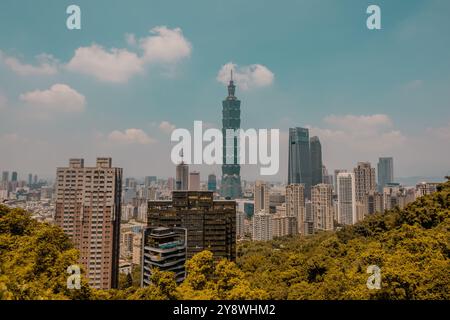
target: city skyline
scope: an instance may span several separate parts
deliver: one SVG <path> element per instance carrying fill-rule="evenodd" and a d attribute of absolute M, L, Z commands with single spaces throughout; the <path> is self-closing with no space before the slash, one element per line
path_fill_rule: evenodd
<path fill-rule="evenodd" d="M 224 17 L 218 14 L 224 4 L 197 3 L 198 10 L 181 10 L 184 14 L 170 12 L 167 4 L 152 5 L 139 1 L 140 10 L 127 13 L 122 4 L 108 5 L 110 11 L 106 16 L 103 10 L 105 3 L 78 1 L 84 17 L 82 30 L 70 31 L 65 28 L 65 5 L 48 2 L 37 16 L 35 10 L 24 10 L 25 5 L 10 1 L 1 1 L 0 10 L 0 170 L 17 171 L 22 178 L 31 171 L 44 178 L 54 177 L 54 168 L 65 164 L 68 158 L 113 157 L 126 176 L 143 176 L 154 174 L 165 177 L 174 177 L 174 164 L 170 163 L 170 131 L 175 128 L 192 128 L 193 120 L 202 120 L 210 126 L 221 129 L 221 104 L 230 69 L 234 69 L 238 96 L 243 103 L 241 128 L 280 128 L 280 170 L 277 176 L 263 178 L 270 181 L 286 181 L 288 132 L 289 127 L 305 127 L 310 129 L 310 136 L 318 136 L 322 146 L 323 163 L 328 169 L 345 168 L 350 170 L 360 161 L 369 161 L 374 167 L 379 157 L 394 157 L 396 177 L 424 176 L 441 177 L 449 173 L 448 165 L 449 151 L 442 147 L 450 137 L 449 78 L 450 63 L 447 58 L 450 51 L 445 13 L 450 4 L 437 1 L 411 1 L 406 5 L 384 1 L 378 2 L 383 11 L 383 29 L 374 33 L 364 27 L 367 3 L 352 1 L 338 5 L 328 0 L 320 4 L 305 1 L 279 8 L 274 4 L 265 4 L 272 8 L 256 15 L 251 15 L 262 3 L 239 4 L 234 15 Z M 243 165 L 241 177 L 246 180 L 258 180 L 258 166 Z M 199 171 L 204 180 L 210 172 L 220 176 L 220 166 L 191 166 L 191 170 Z M 90 62 L 94 57 L 105 57 L 97 70 Z M 273 24 L 264 23 L 272 16 L 276 17 Z M 101 76 L 101 70 L 107 70 L 108 80 Z M 266 47 L 268 37 L 275 45 Z M 21 14 L 22 22 L 11 18 Z M 189 4 L 179 2 L 181 9 Z"/>

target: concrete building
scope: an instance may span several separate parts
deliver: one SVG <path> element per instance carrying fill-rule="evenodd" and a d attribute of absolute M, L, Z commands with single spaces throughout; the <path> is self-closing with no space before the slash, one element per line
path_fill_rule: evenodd
<path fill-rule="evenodd" d="M 272 215 L 263 211 L 255 212 L 255 213 L 252 219 L 253 230 L 252 235 L 252 241 L 268 241 L 273 239 L 272 222 Z"/>
<path fill-rule="evenodd" d="M 312 181 L 311 162 L 309 131 L 307 128 L 295 127 L 297 128 L 289 128 L 289 147 L 288 170 L 288 184 L 304 184 L 304 198 L 310 199 L 310 194 Z"/>
<path fill-rule="evenodd" d="M 337 186 L 338 208 L 338 223 L 346 225 L 352 225 L 357 221 L 355 179 L 354 173 L 344 172 L 339 172 L 337 178 Z"/>
<path fill-rule="evenodd" d="M 187 258 L 189 259 L 195 254 L 205 250 L 210 250 L 214 255 L 215 259 L 225 258 L 229 260 L 234 261 L 236 257 L 236 202 L 231 200 L 214 200 L 213 192 L 207 191 L 173 191 L 171 200 L 148 201 L 148 216 L 147 223 L 148 227 L 164 227 L 169 228 L 174 226 L 187 229 Z"/>
<path fill-rule="evenodd" d="M 319 184 L 312 187 L 312 198 L 311 202 L 314 227 L 315 230 L 327 231 L 331 231 L 334 229 L 333 216 L 333 207 L 332 186 L 328 184 Z"/>
<path fill-rule="evenodd" d="M 79 263 L 84 266 L 90 285 L 95 288 L 104 289 L 116 288 L 118 284 L 118 274 L 121 208 L 122 169 L 113 167 L 111 158 L 97 158 L 96 167 L 84 167 L 84 159 L 70 159 L 68 167 L 57 168 L 56 179 L 56 198 L 55 223 L 62 228 L 72 241 L 81 254 Z"/>
<path fill-rule="evenodd" d="M 189 177 L 189 191 L 200 191 L 200 173 L 196 171 L 192 171 L 194 172 L 190 172 Z"/>
<path fill-rule="evenodd" d="M 151 277 L 155 267 L 161 271 L 169 271 L 174 273 L 176 282 L 181 283 L 186 277 L 185 265 L 187 253 L 187 247 L 186 242 L 187 230 L 183 228 L 150 227 L 145 229 L 143 235 L 143 250 L 142 261 L 141 282 L 141 286 L 147 286 L 151 284 Z"/>
<path fill-rule="evenodd" d="M 270 213 L 270 203 L 269 188 L 266 182 L 258 180 L 255 184 L 254 198 L 255 204 L 254 208 L 255 212 L 256 213 L 262 211 L 267 212 L 265 213 Z"/>

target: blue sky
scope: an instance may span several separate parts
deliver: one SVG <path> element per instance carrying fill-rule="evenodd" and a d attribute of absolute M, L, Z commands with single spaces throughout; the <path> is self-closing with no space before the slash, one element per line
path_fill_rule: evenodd
<path fill-rule="evenodd" d="M 434 0 L 370 1 L 353 0 L 289 1 L 166 1 L 19 1 L 1 0 L 0 6 L 0 169 L 53 175 L 56 167 L 65 165 L 69 157 L 84 157 L 89 164 L 99 155 L 111 155 L 116 165 L 124 167 L 126 176 L 173 175 L 174 169 L 170 159 L 170 129 L 174 127 L 192 128 L 193 120 L 202 120 L 210 126 L 220 126 L 221 100 L 226 96 L 226 88 L 217 78 L 222 66 L 234 62 L 238 78 L 237 96 L 242 100 L 242 126 L 246 128 L 278 128 L 282 131 L 280 173 L 272 180 L 286 180 L 285 132 L 291 126 L 308 126 L 322 141 L 325 165 L 330 169 L 354 167 L 357 161 L 371 161 L 375 166 L 378 156 L 394 155 L 397 176 L 433 175 L 449 174 L 450 138 L 450 26 L 448 22 L 450 2 Z M 382 14 L 382 30 L 371 31 L 366 28 L 366 9 L 369 4 L 379 4 Z M 80 5 L 82 15 L 82 30 L 66 29 L 66 7 L 71 4 Z M 112 58 L 111 69 L 102 57 L 94 64 L 88 58 L 100 52 Z M 250 167 L 243 170 L 244 178 L 254 178 L 257 169 Z M 219 168 L 197 167 L 204 177 L 210 171 L 220 172 Z M 46 94 L 58 90 L 57 102 L 48 101 Z M 63 95 L 70 96 L 68 106 L 64 105 Z M 44 53 L 52 58 L 35 58 Z M 107 68 L 118 81 L 112 81 Z M 121 49 L 122 56 L 111 48 Z"/>

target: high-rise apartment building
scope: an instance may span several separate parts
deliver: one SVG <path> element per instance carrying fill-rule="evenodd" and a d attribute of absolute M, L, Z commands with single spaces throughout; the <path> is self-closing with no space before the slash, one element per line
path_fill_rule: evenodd
<path fill-rule="evenodd" d="M 375 172 L 375 168 L 372 168 L 370 162 L 358 162 L 357 167 L 354 169 L 355 183 L 356 201 L 363 202 L 366 195 L 376 190 Z"/>
<path fill-rule="evenodd" d="M 200 173 L 196 171 L 192 171 L 194 172 L 190 172 L 189 177 L 189 191 L 200 191 Z"/>
<path fill-rule="evenodd" d="M 383 193 L 383 189 L 387 184 L 395 182 L 394 181 L 394 180 L 393 157 L 380 157 L 378 163 L 377 167 L 378 173 L 378 191 Z"/>
<path fill-rule="evenodd" d="M 340 172 L 337 176 L 337 186 L 338 208 L 338 223 L 346 225 L 351 225 L 357 222 L 357 218 L 356 198 L 355 183 L 355 178 L 354 173 L 346 172 Z"/>
<path fill-rule="evenodd" d="M 269 188 L 266 182 L 258 180 L 255 184 L 255 188 L 254 195 L 255 205 L 254 207 L 255 213 L 262 211 L 268 213 L 270 213 L 270 205 Z"/>
<path fill-rule="evenodd" d="M 176 282 L 181 283 L 185 278 L 186 274 L 185 267 L 187 248 L 186 244 L 187 230 L 183 228 L 178 228 L 174 227 L 170 228 L 162 227 L 151 227 L 145 229 L 143 233 L 143 252 L 142 259 L 141 282 L 142 287 L 150 285 L 152 273 L 155 267 L 156 268 L 162 271 L 169 271 L 174 273 Z"/>
<path fill-rule="evenodd" d="M 304 188 L 304 184 L 290 184 L 286 186 L 286 216 L 296 217 L 298 226 L 297 228 L 299 234 L 305 235 L 305 209 Z"/>
<path fill-rule="evenodd" d="M 333 230 L 334 226 L 333 217 L 333 207 L 332 190 L 332 186 L 328 184 L 319 184 L 312 187 L 312 198 L 311 202 L 314 227 L 315 230 L 329 231 Z"/>
<path fill-rule="evenodd" d="M 238 209 L 236 215 L 236 235 L 237 239 L 243 239 L 245 235 L 245 218 L 246 216 L 245 212 L 242 211 Z"/>
<path fill-rule="evenodd" d="M 289 148 L 288 171 L 288 184 L 297 184 L 301 183 L 304 184 L 304 196 L 310 200 L 311 184 L 312 184 L 311 161 L 309 131 L 307 128 L 296 127 L 296 128 L 289 128 Z"/>
<path fill-rule="evenodd" d="M 323 174 L 322 151 L 321 144 L 319 139 L 317 136 L 313 136 L 310 140 L 311 167 L 311 171 L 312 181 L 311 185 L 314 186 L 323 183 Z"/>
<path fill-rule="evenodd" d="M 272 215 L 263 211 L 259 211 L 261 212 L 256 212 L 252 218 L 252 225 L 253 229 L 252 234 L 252 240 L 257 241 L 268 241 L 273 239 L 272 222 Z"/>
<path fill-rule="evenodd" d="M 112 158 L 97 158 L 96 167 L 84 167 L 84 159 L 70 159 L 68 167 L 57 168 L 56 193 L 56 202 L 55 221 L 70 238 L 80 253 L 80 264 L 84 266 L 90 285 L 95 288 L 105 289 L 116 288 L 118 283 L 119 239 L 121 214 L 121 202 L 122 168 L 112 167 Z"/>
<path fill-rule="evenodd" d="M 223 258 L 234 261 L 236 257 L 236 202 L 231 200 L 214 200 L 213 192 L 207 191 L 173 191 L 171 200 L 148 201 L 148 214 L 147 223 L 148 227 L 178 227 L 187 229 L 187 258 L 190 259 L 195 254 L 205 250 L 211 251 L 217 260 Z"/>
<path fill-rule="evenodd" d="M 223 155 L 222 175 L 221 188 L 221 195 L 227 199 L 233 199 L 240 198 L 242 193 L 240 170 L 240 165 L 238 160 L 239 150 L 239 139 L 236 135 L 227 139 L 227 130 L 233 130 L 235 133 L 240 127 L 240 107 L 241 101 L 236 98 L 235 93 L 235 86 L 232 77 L 232 71 L 231 74 L 231 79 L 228 86 L 228 95 L 222 103 L 223 108 L 222 113 Z"/>

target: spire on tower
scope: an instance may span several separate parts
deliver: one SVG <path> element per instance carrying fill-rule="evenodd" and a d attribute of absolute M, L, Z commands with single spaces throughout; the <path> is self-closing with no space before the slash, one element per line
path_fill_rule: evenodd
<path fill-rule="evenodd" d="M 235 95 L 234 97 L 235 91 L 235 87 L 233 79 L 233 69 L 231 69 L 230 72 L 230 81 L 228 87 L 228 97 L 231 98 L 235 99 Z"/>

